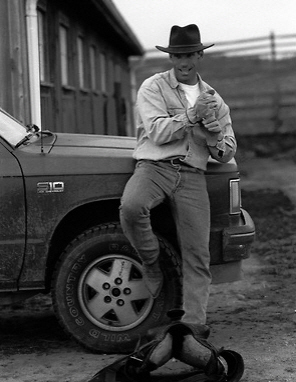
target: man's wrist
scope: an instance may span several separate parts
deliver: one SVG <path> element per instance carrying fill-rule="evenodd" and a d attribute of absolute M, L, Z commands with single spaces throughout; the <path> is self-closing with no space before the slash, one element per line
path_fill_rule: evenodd
<path fill-rule="evenodd" d="M 208 142 L 208 146 L 211 147 L 220 149 L 224 144 L 224 136 L 222 132 L 221 132 L 219 133 L 218 134 L 215 139 L 217 140 L 213 141 L 212 138 L 210 142 Z"/>

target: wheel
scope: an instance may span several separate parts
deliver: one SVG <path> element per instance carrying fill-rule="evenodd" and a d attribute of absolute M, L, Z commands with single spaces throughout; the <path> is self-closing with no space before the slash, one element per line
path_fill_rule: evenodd
<path fill-rule="evenodd" d="M 148 329 L 164 324 L 167 320 L 166 314 L 168 310 L 180 307 L 181 301 L 181 271 L 180 262 L 177 255 L 170 245 L 159 236 L 161 250 L 160 257 L 160 264 L 164 274 L 164 285 L 159 297 L 155 300 L 151 298 L 143 280 L 141 263 L 133 248 L 122 232 L 119 223 L 109 223 L 111 224 L 97 226 L 81 234 L 68 245 L 57 265 L 53 276 L 52 289 L 52 294 L 54 310 L 64 330 L 83 346 L 93 351 L 108 353 L 128 353 L 134 350 L 140 336 L 144 336 Z"/>

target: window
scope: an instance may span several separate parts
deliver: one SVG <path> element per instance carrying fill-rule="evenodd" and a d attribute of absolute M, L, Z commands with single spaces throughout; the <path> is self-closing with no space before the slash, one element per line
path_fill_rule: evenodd
<path fill-rule="evenodd" d="M 49 67 L 48 56 L 46 47 L 48 46 L 47 40 L 46 27 L 46 15 L 44 11 L 38 9 L 37 13 L 38 15 L 38 39 L 39 59 L 40 77 L 40 81 L 43 82 L 49 81 Z"/>
<path fill-rule="evenodd" d="M 107 84 L 107 88 L 110 93 L 113 93 L 114 91 L 115 74 L 115 70 L 114 63 L 111 57 L 108 61 L 108 75 L 107 80 L 108 80 Z"/>
<path fill-rule="evenodd" d="M 91 47 L 90 45 L 90 70 L 91 84 L 91 88 L 92 90 L 96 90 L 97 88 L 97 84 L 96 65 L 96 48 L 93 44 Z"/>
<path fill-rule="evenodd" d="M 60 25 L 59 29 L 60 47 L 61 68 L 61 79 L 62 85 L 69 85 L 69 70 L 68 49 L 68 29 L 65 25 Z"/>
<path fill-rule="evenodd" d="M 106 83 L 106 79 L 107 75 L 106 70 L 106 58 L 105 54 L 101 53 L 100 54 L 100 75 L 101 91 L 104 93 L 106 93 L 107 88 Z"/>
<path fill-rule="evenodd" d="M 121 81 L 121 69 L 120 65 L 116 64 L 115 67 L 115 82 L 120 83 Z"/>
<path fill-rule="evenodd" d="M 80 88 L 84 88 L 85 87 L 84 72 L 84 42 L 83 37 L 79 36 L 77 39 L 77 48 L 78 62 L 78 66 L 79 84 Z"/>

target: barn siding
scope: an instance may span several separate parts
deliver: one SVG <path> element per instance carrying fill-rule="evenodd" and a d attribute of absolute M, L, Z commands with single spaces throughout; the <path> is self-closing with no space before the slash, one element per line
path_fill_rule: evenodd
<path fill-rule="evenodd" d="M 98 1 L 38 0 L 38 17 L 42 19 L 38 30 L 42 32 L 43 41 L 40 48 L 40 62 L 43 62 L 40 88 L 41 92 L 41 114 L 42 128 L 58 132 L 88 133 L 122 135 L 133 135 L 133 127 L 129 56 L 136 51 L 141 54 L 140 50 L 133 41 L 128 39 L 126 33 L 122 34 L 122 41 L 114 36 L 118 35 L 118 26 L 110 22 L 110 8 L 107 19 L 103 15 L 109 6 L 101 7 L 106 1 Z M 25 7 L 25 0 L 0 0 L 0 80 L 4 85 L 0 91 L 0 106 L 25 124 L 30 122 L 26 34 Z M 68 59 L 68 82 L 63 81 L 62 70 L 60 25 L 65 27 L 67 31 L 68 47 L 67 55 Z M 105 58 L 105 75 L 103 75 L 102 57 Z"/>
<path fill-rule="evenodd" d="M 0 81 L 1 85 L 0 90 L 0 107 L 8 112 L 24 123 L 29 120 L 29 105 L 27 56 L 26 46 L 24 45 L 25 25 L 25 17 L 23 4 L 23 0 L 0 0 Z"/>

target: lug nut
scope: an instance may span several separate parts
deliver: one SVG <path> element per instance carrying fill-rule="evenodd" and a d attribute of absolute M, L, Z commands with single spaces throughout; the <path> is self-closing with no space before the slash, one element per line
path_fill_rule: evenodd
<path fill-rule="evenodd" d="M 124 300 L 120 299 L 117 301 L 117 305 L 119 306 L 123 306 L 124 304 Z"/>
<path fill-rule="evenodd" d="M 125 288 L 123 291 L 124 294 L 126 295 L 130 295 L 131 293 L 131 289 L 129 288 Z"/>

